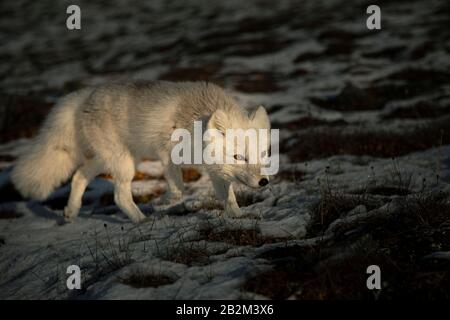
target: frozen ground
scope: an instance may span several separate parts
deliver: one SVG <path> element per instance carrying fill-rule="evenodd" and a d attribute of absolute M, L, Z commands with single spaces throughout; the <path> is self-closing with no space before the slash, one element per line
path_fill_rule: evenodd
<path fill-rule="evenodd" d="M 96 2 L 81 1 L 82 31 L 68 32 L 65 28 L 65 1 L 17 1 L 1 4 L 0 39 L 0 229 L 0 299 L 184 299 L 291 298 L 295 299 L 378 298 L 449 298 L 450 205 L 448 196 L 450 180 L 450 58 L 449 6 L 447 1 L 382 1 L 382 31 L 368 31 L 365 26 L 367 2 L 329 1 L 305 1 L 295 6 L 292 1 L 195 1 Z M 207 174 L 190 170 L 184 172 L 189 194 L 178 204 L 164 208 L 153 203 L 165 189 L 160 163 L 146 160 L 139 165 L 132 192 L 149 219 L 140 225 L 132 225 L 114 205 L 111 186 L 107 175 L 98 178 L 87 188 L 80 217 L 73 224 L 61 224 L 62 213 L 70 188 L 63 185 L 44 203 L 28 201 L 17 195 L 8 180 L 9 172 L 19 149 L 36 131 L 38 125 L 59 96 L 86 85 L 127 77 L 136 79 L 209 80 L 226 87 L 244 106 L 266 105 L 274 127 L 281 129 L 281 169 L 268 188 L 261 192 L 240 188 L 237 196 L 246 216 L 241 219 L 222 218 L 220 205 L 214 199 Z M 365 288 L 366 266 L 378 263 L 383 271 L 383 290 L 376 295 Z M 65 285 L 67 265 L 78 264 L 82 270 L 82 291 L 68 291 Z"/>

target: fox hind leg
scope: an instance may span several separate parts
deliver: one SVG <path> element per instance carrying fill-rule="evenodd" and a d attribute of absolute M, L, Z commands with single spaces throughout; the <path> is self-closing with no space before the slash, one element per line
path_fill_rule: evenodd
<path fill-rule="evenodd" d="M 134 202 L 132 195 L 131 187 L 131 183 L 134 176 L 135 170 L 134 162 L 131 157 L 122 156 L 121 158 L 113 161 L 113 163 L 117 163 L 121 165 L 114 167 L 111 171 L 114 181 L 114 198 L 115 202 L 124 213 L 135 223 L 142 221 L 146 217 L 140 210 Z"/>
<path fill-rule="evenodd" d="M 165 194 L 161 197 L 161 203 L 170 203 L 177 200 L 181 198 L 184 191 L 184 183 L 183 183 L 181 167 L 172 163 L 167 159 L 162 159 L 162 163 L 164 168 L 164 176 L 166 180 L 167 184 L 167 190 Z"/>
<path fill-rule="evenodd" d="M 72 179 L 71 184 L 71 189 L 69 199 L 67 205 L 64 209 L 64 215 L 65 219 L 69 221 L 77 216 L 81 207 L 82 203 L 82 197 L 84 193 L 86 188 L 91 180 L 102 171 L 102 167 L 96 158 L 87 160 L 75 173 Z"/>
<path fill-rule="evenodd" d="M 116 203 L 123 212 L 135 223 L 142 221 L 146 217 L 140 210 L 134 202 L 132 197 L 131 186 L 131 180 L 129 181 L 115 181 L 114 186 L 114 199 Z"/>

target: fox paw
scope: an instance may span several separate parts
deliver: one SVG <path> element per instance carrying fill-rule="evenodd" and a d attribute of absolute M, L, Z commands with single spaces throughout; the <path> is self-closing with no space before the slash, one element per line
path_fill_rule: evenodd
<path fill-rule="evenodd" d="M 144 214 L 140 214 L 140 215 L 130 217 L 131 221 L 134 223 L 139 223 L 143 221 L 147 218 Z"/>
<path fill-rule="evenodd" d="M 239 207 L 234 205 L 225 205 L 225 215 L 228 217 L 233 218 L 237 218 L 243 216 L 243 213 Z"/>
<path fill-rule="evenodd" d="M 67 206 L 64 209 L 64 214 L 63 214 L 65 222 L 72 222 L 74 218 L 78 215 L 79 209 L 74 209 Z"/>

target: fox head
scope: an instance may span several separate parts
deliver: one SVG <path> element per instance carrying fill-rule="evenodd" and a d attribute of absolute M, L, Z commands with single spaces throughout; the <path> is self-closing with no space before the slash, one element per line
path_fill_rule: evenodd
<path fill-rule="evenodd" d="M 252 112 L 248 114 L 241 112 L 237 110 L 227 111 L 220 109 L 216 110 L 211 116 L 207 124 L 207 129 L 212 129 L 220 135 L 219 140 L 223 140 L 220 144 L 215 140 L 211 140 L 215 147 L 223 150 L 223 159 L 225 160 L 223 164 L 212 164 L 209 168 L 213 173 L 222 178 L 231 182 L 239 182 L 253 188 L 258 188 L 266 186 L 269 182 L 269 177 L 262 173 L 262 169 L 266 164 L 265 162 L 270 155 L 270 121 L 266 110 L 263 106 L 259 106 Z"/>

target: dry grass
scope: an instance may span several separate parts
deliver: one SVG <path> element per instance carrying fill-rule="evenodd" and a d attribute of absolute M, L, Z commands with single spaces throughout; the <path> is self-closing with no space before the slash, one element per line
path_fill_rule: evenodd
<path fill-rule="evenodd" d="M 381 207 L 391 199 L 379 195 L 392 195 L 393 191 L 399 198 L 400 204 L 392 214 L 375 216 L 336 230 L 332 241 L 325 241 L 311 247 L 303 247 L 297 246 L 270 250 L 258 257 L 266 259 L 273 265 L 272 269 L 252 277 L 245 282 L 241 289 L 258 293 L 273 299 L 285 299 L 289 297 L 308 300 L 341 299 L 386 299 L 386 300 L 411 298 L 418 299 L 450 299 L 450 262 L 444 259 L 427 258 L 433 251 L 450 251 L 450 204 L 447 194 L 423 186 L 420 192 L 414 192 L 412 175 L 401 171 L 398 163 L 394 159 L 388 188 L 380 185 L 365 190 L 356 196 L 343 193 L 332 186 L 327 175 L 321 182 L 321 199 L 311 210 L 312 219 L 308 229 L 308 237 L 316 237 L 321 235 L 335 219 L 346 217 L 349 211 L 362 204 L 369 211 Z M 366 288 L 366 268 L 374 263 L 382 269 L 383 289 L 375 294 Z"/>
<path fill-rule="evenodd" d="M 119 277 L 119 281 L 124 284 L 128 285 L 135 288 L 148 288 L 150 287 L 155 288 L 166 285 L 171 284 L 175 282 L 175 280 L 165 275 L 158 273 L 154 273 L 146 272 L 142 270 L 136 270 L 124 277 Z"/>
<path fill-rule="evenodd" d="M 131 245 L 133 240 L 125 231 L 124 227 L 121 227 L 121 233 L 118 235 L 111 235 L 111 232 L 108 228 L 108 226 L 105 222 L 104 227 L 104 231 L 105 237 L 99 238 L 100 233 L 94 229 L 93 240 L 93 244 L 86 243 L 92 263 L 95 267 L 95 271 L 100 274 L 103 274 L 120 269 L 125 266 L 133 262 L 132 256 L 133 252 Z"/>
<path fill-rule="evenodd" d="M 208 63 L 201 65 L 192 67 L 184 68 L 174 68 L 159 76 L 159 80 L 180 81 L 213 81 L 217 80 L 216 76 L 217 72 L 221 69 L 221 63 Z"/>
<path fill-rule="evenodd" d="M 431 121 L 410 128 L 402 132 L 395 132 L 383 130 L 371 131 L 371 132 L 363 130 L 363 128 L 350 131 L 345 127 L 333 127 L 326 130 L 306 130 L 298 133 L 288 141 L 283 141 L 280 145 L 280 153 L 286 153 L 292 161 L 298 162 L 327 157 L 335 155 L 366 155 L 378 157 L 396 157 L 410 153 L 415 151 L 424 150 L 441 145 L 450 144 L 450 118 L 442 119 Z"/>
<path fill-rule="evenodd" d="M 310 100 L 315 104 L 325 109 L 343 111 L 368 110 L 379 110 L 396 94 L 403 91 L 403 87 L 392 86 L 386 87 L 372 87 L 363 89 L 348 83 L 340 93 L 334 96 L 323 98 L 311 98 Z"/>
<path fill-rule="evenodd" d="M 276 174 L 275 179 L 275 181 L 282 180 L 282 181 L 299 182 L 303 180 L 305 175 L 305 172 L 300 170 L 288 169 L 288 170 L 280 168 L 280 171 Z"/>
<path fill-rule="evenodd" d="M 11 209 L 0 209 L 0 219 L 15 219 L 19 218 L 23 216 L 23 214 L 15 211 Z"/>
<path fill-rule="evenodd" d="M 182 168 L 183 180 L 185 182 L 194 182 L 200 179 L 201 178 L 201 174 L 196 170 L 192 168 Z"/>
<path fill-rule="evenodd" d="M 181 241 L 177 243 L 169 246 L 163 251 L 158 253 L 158 256 L 163 259 L 177 263 L 184 264 L 188 266 L 202 266 L 207 265 L 211 263 L 210 256 L 213 254 L 217 254 L 217 252 L 211 252 L 207 247 L 207 243 L 193 242 L 185 242 Z"/>
<path fill-rule="evenodd" d="M 289 130 L 294 131 L 315 127 L 324 126 L 330 127 L 339 126 L 344 126 L 349 124 L 346 121 L 341 119 L 339 120 L 325 120 L 312 117 L 308 116 L 305 116 L 298 119 L 287 122 L 280 123 L 276 122 L 272 122 L 272 128 L 280 128 Z"/>
<path fill-rule="evenodd" d="M 84 270 L 83 285 L 81 290 L 71 294 L 72 298 L 76 298 L 78 295 L 86 292 L 87 288 L 96 283 L 112 272 L 119 270 L 133 262 L 132 256 L 133 252 L 131 246 L 133 238 L 126 233 L 123 227 L 121 229 L 121 234 L 117 236 L 113 236 L 108 229 L 108 226 L 105 222 L 103 231 L 106 237 L 100 237 L 101 233 L 95 229 L 92 238 L 89 242 L 82 238 L 80 242 L 85 242 L 90 260 L 82 267 Z"/>
<path fill-rule="evenodd" d="M 154 199 L 158 198 L 159 197 L 165 192 L 165 190 L 160 188 L 155 189 L 151 191 L 153 192 L 140 195 L 133 195 L 133 199 L 136 204 L 145 203 L 147 203 Z M 114 197 L 114 193 L 108 192 L 99 197 L 98 203 L 101 207 L 106 206 L 115 205 Z"/>
<path fill-rule="evenodd" d="M 434 91 L 438 86 L 450 83 L 450 74 L 442 71 L 425 70 L 412 68 L 392 73 L 386 77 L 377 80 L 370 86 L 366 88 L 360 88 L 352 84 L 347 84 L 337 95 L 324 98 L 311 98 L 311 101 L 323 108 L 327 109 L 343 111 L 368 110 L 378 110 L 384 107 L 388 101 L 399 99 L 408 99 L 426 93 Z M 391 83 L 395 80 L 395 84 L 386 84 Z"/>
<path fill-rule="evenodd" d="M 410 106 L 397 108 L 387 113 L 382 116 L 383 119 L 417 119 L 434 118 L 438 118 L 442 116 L 450 114 L 450 105 L 442 107 L 437 105 L 438 104 L 428 101 L 420 101 Z"/>
<path fill-rule="evenodd" d="M 152 180 L 158 179 L 162 179 L 162 176 L 154 176 L 144 172 L 138 171 L 136 171 L 133 181 Z M 108 174 L 104 173 L 97 176 L 100 178 L 109 180 L 113 180 L 113 178 L 111 174 Z"/>
<path fill-rule="evenodd" d="M 290 238 L 283 238 L 264 236 L 255 228 L 251 229 L 231 229 L 219 231 L 214 230 L 211 226 L 203 229 L 199 231 L 200 238 L 207 241 L 216 242 L 221 242 L 237 246 L 246 246 L 248 245 L 257 247 L 267 243 L 274 243 L 285 242 L 292 239 Z"/>
<path fill-rule="evenodd" d="M 152 200 L 161 196 L 165 191 L 166 190 L 162 189 L 158 188 L 159 189 L 155 189 L 150 193 L 139 195 L 133 195 L 133 199 L 135 203 L 139 204 L 140 203 L 148 203 Z"/>
<path fill-rule="evenodd" d="M 183 168 L 182 171 L 183 177 L 183 181 L 186 182 L 191 182 L 199 180 L 201 178 L 201 174 L 196 170 L 192 168 Z M 154 176 L 148 173 L 139 171 L 136 171 L 133 181 L 152 180 L 160 180 L 165 178 L 162 176 Z M 100 178 L 111 180 L 113 179 L 112 175 L 104 173 L 97 176 Z"/>
<path fill-rule="evenodd" d="M 202 209 L 207 211 L 218 210 L 224 210 L 223 202 L 216 199 L 213 197 L 208 197 L 210 198 L 202 199 L 201 203 L 201 207 L 198 209 Z"/>
<path fill-rule="evenodd" d="M 275 73 L 271 72 L 259 71 L 254 71 L 247 73 L 237 73 L 228 75 L 233 83 L 235 83 L 235 89 L 242 92 L 247 92 L 251 93 L 256 92 L 273 92 L 278 91 L 283 89 L 278 85 L 278 80 L 279 76 Z"/>
<path fill-rule="evenodd" d="M 308 235 L 312 237 L 316 235 L 321 235 L 328 227 L 332 222 L 349 212 L 351 210 L 360 205 L 365 206 L 367 210 L 375 209 L 383 204 L 383 203 L 365 193 L 353 196 L 350 196 L 345 194 L 337 188 L 333 187 L 329 180 L 328 174 L 327 172 L 324 179 L 318 181 L 320 189 L 320 198 L 318 202 L 310 208 L 312 218 L 308 228 Z"/>
<path fill-rule="evenodd" d="M 311 247 L 302 247 L 298 246 L 274 249 L 266 252 L 258 257 L 266 259 L 272 264 L 273 268 L 250 279 L 243 285 L 242 290 L 255 292 L 274 299 L 285 299 L 289 297 L 308 300 L 339 299 L 416 299 L 450 299 L 450 261 L 436 258 L 425 258 L 435 251 L 450 251 L 450 204 L 447 194 L 430 190 L 403 196 L 399 206 L 393 214 L 378 216 L 337 232 L 331 241 L 325 241 Z M 343 194 L 339 196 L 336 191 L 330 194 L 325 194 L 319 206 L 323 209 L 313 211 L 313 221 L 309 231 L 311 237 L 320 236 L 323 229 L 314 227 L 314 223 L 320 220 L 320 214 L 325 214 L 324 223 L 328 224 L 340 217 L 345 216 L 349 209 L 358 203 L 347 203 Z M 366 288 L 366 268 L 374 263 L 382 269 L 382 290 L 375 293 Z"/>
<path fill-rule="evenodd" d="M 148 203 L 154 199 L 159 197 L 166 191 L 161 188 L 156 188 L 149 193 L 138 195 L 133 195 L 134 202 L 138 204 L 143 203 Z M 52 209 L 61 210 L 67 205 L 68 195 L 50 199 L 45 201 L 44 204 L 45 205 Z M 183 169 L 183 178 L 185 182 L 197 181 L 202 175 L 193 169 Z M 98 203 L 101 207 L 106 206 L 115 205 L 114 194 L 110 192 L 99 197 Z M 153 176 L 145 173 L 137 171 L 133 180 L 133 181 L 157 179 L 161 179 L 162 177 Z M 21 196 L 19 195 L 12 185 L 3 188 L 10 199 L 15 199 Z M 113 179 L 111 175 L 107 174 L 102 174 L 98 177 L 105 179 Z M 88 204 L 90 203 L 90 199 L 84 199 L 82 203 Z"/>
<path fill-rule="evenodd" d="M 378 195 L 387 196 L 400 195 L 402 196 L 407 195 L 411 193 L 411 191 L 405 188 L 400 188 L 392 186 L 377 186 L 373 187 L 370 187 L 366 189 L 357 191 L 358 192 L 354 192 L 354 194 L 361 194 L 359 195 L 365 194 Z"/>

